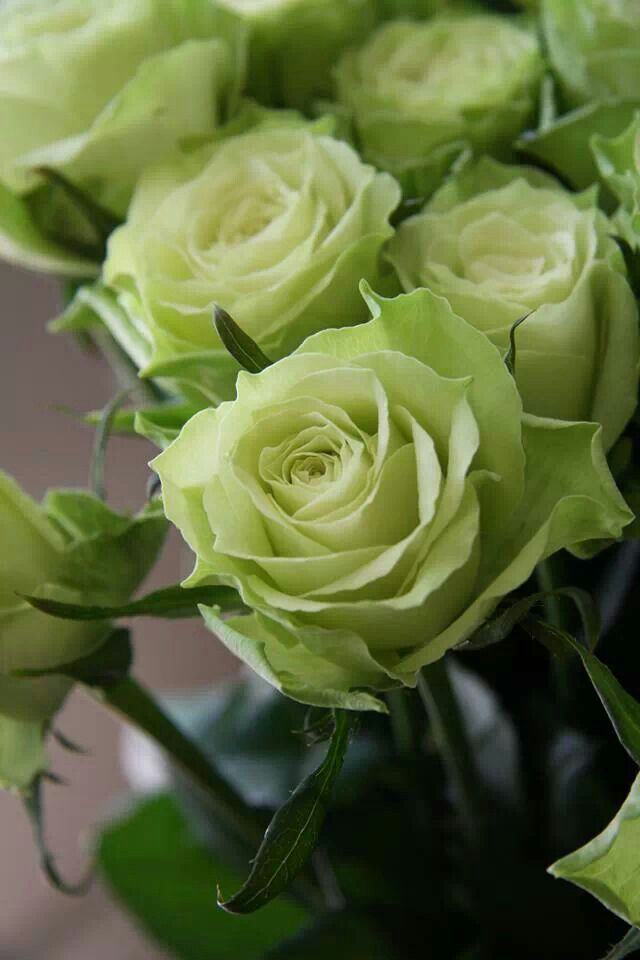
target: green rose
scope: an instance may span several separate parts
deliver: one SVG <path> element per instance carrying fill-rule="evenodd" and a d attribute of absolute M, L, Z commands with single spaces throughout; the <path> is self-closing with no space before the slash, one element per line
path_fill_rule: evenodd
<path fill-rule="evenodd" d="M 506 354 L 512 326 L 521 318 L 528 317 L 514 333 L 517 348 L 515 374 L 526 411 L 537 415 L 575 421 L 586 420 L 602 423 L 606 449 L 617 439 L 636 408 L 640 354 L 637 307 L 626 277 L 623 258 L 611 235 L 611 224 L 597 208 L 594 190 L 572 195 L 547 174 L 525 167 L 507 167 L 485 158 L 441 187 L 422 213 L 404 222 L 390 245 L 389 256 L 406 291 L 423 286 L 446 298 L 457 314 L 486 334 Z"/>
<path fill-rule="evenodd" d="M 640 112 L 637 112 L 629 127 L 620 136 L 609 139 L 596 134 L 591 141 L 592 148 L 600 174 L 621 204 L 614 219 L 622 237 L 635 249 L 640 248 Z"/>
<path fill-rule="evenodd" d="M 53 0 L 9 0 L 0 5 L 0 123 L 3 133 L 0 144 L 0 252 L 6 257 L 36 268 L 86 275 L 92 270 L 86 226 L 69 222 L 71 214 L 61 204 L 68 199 L 38 174 L 39 168 L 53 168 L 118 217 L 125 214 L 131 191 L 141 171 L 185 139 L 210 136 L 232 106 L 242 80 L 244 29 L 226 12 L 219 11 L 207 0 Z"/>
<path fill-rule="evenodd" d="M 374 319 L 366 325 L 322 332 L 310 338 L 293 354 L 257 375 L 239 374 L 236 400 L 197 414 L 152 465 L 161 477 L 165 510 L 197 555 L 196 569 L 186 584 L 221 583 L 236 587 L 254 614 L 224 621 L 217 610 L 201 608 L 207 623 L 233 651 L 276 687 L 302 702 L 378 710 L 381 704 L 361 688 L 382 689 L 398 682 L 414 685 L 416 671 L 471 635 L 502 597 L 525 582 L 538 562 L 557 550 L 593 538 L 618 536 L 631 517 L 608 471 L 596 424 L 568 424 L 524 415 L 515 385 L 495 346 L 452 311 L 444 299 L 422 290 L 389 301 L 367 292 Z"/>
<path fill-rule="evenodd" d="M 541 56 L 534 36 L 504 17 L 477 14 L 441 17 L 425 22 L 398 21 L 382 26 L 361 49 L 348 52 L 337 67 L 338 100 L 352 111 L 358 135 L 366 158 L 400 177 L 406 190 L 417 195 L 428 195 L 438 184 L 453 161 L 466 147 L 500 156 L 509 156 L 513 140 L 533 118 L 542 68 Z"/>
<path fill-rule="evenodd" d="M 347 46 L 363 40 L 376 23 L 376 0 L 250 0 L 219 0 L 220 4 L 242 17 L 250 29 L 249 92 L 266 105 L 305 107 L 314 97 L 331 95 L 332 90 L 331 71 L 336 60 Z"/>
<path fill-rule="evenodd" d="M 55 619 L 32 608 L 20 595 L 40 595 L 71 603 L 103 602 L 112 603 L 124 602 L 144 577 L 158 550 L 165 532 L 165 520 L 152 511 L 134 520 L 114 514 L 87 494 L 60 491 L 49 494 L 42 507 L 29 498 L 10 477 L 0 471 L 0 527 L 3 533 L 3 550 L 0 559 L 0 785 L 24 787 L 44 765 L 43 739 L 45 728 L 66 697 L 72 683 L 56 674 L 27 679 L 14 675 L 23 670 L 50 671 L 90 654 L 105 640 L 110 628 L 103 623 L 77 622 Z"/>
<path fill-rule="evenodd" d="M 575 106 L 610 96 L 637 98 L 640 81 L 640 6 L 636 0 L 541 0 L 543 28 L 550 60 L 568 105 Z"/>
<path fill-rule="evenodd" d="M 271 126 L 267 116 L 260 127 L 210 146 L 195 155 L 186 154 L 144 176 L 135 194 L 127 223 L 112 236 L 105 268 L 106 281 L 121 292 L 120 301 L 127 320 L 108 310 L 103 314 L 115 334 L 143 368 L 142 375 L 172 377 L 208 402 L 232 396 L 238 367 L 225 350 L 211 322 L 214 305 L 222 306 L 273 360 L 286 355 L 314 331 L 345 322 L 353 323 L 366 319 L 366 309 L 358 293 L 358 281 L 363 277 L 377 284 L 381 282 L 380 249 L 392 232 L 388 217 L 400 201 L 400 190 L 394 179 L 362 163 L 353 149 L 290 116 L 288 127 L 277 113 Z"/>

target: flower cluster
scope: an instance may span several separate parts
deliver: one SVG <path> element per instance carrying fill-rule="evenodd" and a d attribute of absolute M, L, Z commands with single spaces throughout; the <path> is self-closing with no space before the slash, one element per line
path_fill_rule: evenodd
<path fill-rule="evenodd" d="M 418 671 L 473 635 L 506 596 L 524 584 L 541 561 L 563 548 L 585 557 L 622 535 L 633 518 L 606 464 L 636 410 L 640 351 L 637 304 L 620 239 L 633 251 L 639 245 L 639 128 L 593 127 L 611 96 L 627 103 L 638 96 L 640 13 L 634 0 L 543 1 L 511 15 L 445 0 L 144 0 L 7 0 L 0 9 L 0 253 L 24 265 L 75 278 L 77 291 L 56 329 L 109 332 L 160 402 L 137 411 L 136 429 L 166 448 L 152 463 L 162 482 L 163 509 L 197 555 L 195 570 L 185 585 L 233 587 L 245 614 L 226 620 L 215 606 L 201 609 L 209 628 L 273 685 L 304 703 L 380 710 L 379 691 L 414 683 Z M 7 481 L 1 509 L 16 546 L 3 562 L 2 665 L 50 669 L 101 642 L 94 628 L 41 630 L 25 661 L 17 637 L 22 632 L 13 593 L 61 588 L 87 596 L 79 565 L 62 572 L 69 549 L 45 516 Z M 566 109 L 578 106 L 582 144 L 578 194 L 530 160 L 543 154 Z M 0 679 L 0 714 L 14 721 L 49 718 L 67 688 L 55 680 Z M 116 589 L 118 599 L 132 591 L 137 574 Z"/>

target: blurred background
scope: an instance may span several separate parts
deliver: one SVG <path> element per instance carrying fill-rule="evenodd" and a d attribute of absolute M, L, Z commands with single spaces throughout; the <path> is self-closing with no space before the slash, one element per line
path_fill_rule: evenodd
<path fill-rule="evenodd" d="M 84 352 L 71 337 L 48 335 L 45 324 L 59 311 L 60 290 L 53 280 L 0 264 L 0 283 L 4 348 L 0 358 L 0 465 L 38 500 L 49 486 L 86 487 L 94 432 L 71 414 L 103 407 L 115 392 L 112 375 L 100 356 Z M 0 960 L 160 960 L 168 955 L 149 943 L 111 899 L 98 878 L 85 898 L 68 898 L 48 888 L 41 876 L 29 826 L 18 798 L 0 792 Z M 51 746 L 52 769 L 68 781 L 67 785 L 46 787 L 47 833 L 60 870 L 67 881 L 78 879 L 87 868 L 93 826 L 126 800 L 127 792 L 119 761 L 121 726 L 107 712 L 76 691 L 57 720 L 58 729 L 91 752 L 81 757 Z M 172 692 L 209 684 L 234 672 L 237 663 L 197 621 L 157 621 L 135 620 L 136 675 L 153 689 Z M 149 472 L 145 465 L 155 451 L 144 440 L 116 437 L 110 441 L 106 479 L 110 505 L 135 511 L 144 503 Z M 177 582 L 188 571 L 189 559 L 176 534 L 167 543 L 161 561 L 144 589 Z"/>

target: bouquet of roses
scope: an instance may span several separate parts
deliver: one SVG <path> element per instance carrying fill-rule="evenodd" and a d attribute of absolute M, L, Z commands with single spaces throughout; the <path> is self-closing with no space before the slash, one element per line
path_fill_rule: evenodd
<path fill-rule="evenodd" d="M 66 890 L 43 833 L 48 738 L 68 692 L 79 683 L 163 748 L 166 786 L 100 829 L 96 845 L 97 867 L 151 935 L 180 960 L 410 960 L 430 957 L 457 960 L 617 960 L 640 950 L 640 678 L 636 646 L 640 471 L 638 402 L 640 259 L 640 5 L 637 0 L 531 0 L 518 4 L 442 0 L 8 0 L 0 6 L 0 253 L 6 260 L 63 278 L 64 307 L 49 329 L 102 349 L 124 387 L 104 409 L 85 416 L 96 432 L 92 491 L 51 490 L 38 505 L 7 474 L 0 474 L 0 779 L 26 803 L 50 881 Z M 156 700 L 131 673 L 136 628 L 117 621 L 139 616 L 197 618 L 248 667 L 233 682 L 179 702 Z M 146 503 L 133 518 L 106 505 L 101 463 L 111 433 L 140 435 L 158 446 Z M 178 528 L 195 558 L 185 582 L 140 595 L 170 522 Z"/>

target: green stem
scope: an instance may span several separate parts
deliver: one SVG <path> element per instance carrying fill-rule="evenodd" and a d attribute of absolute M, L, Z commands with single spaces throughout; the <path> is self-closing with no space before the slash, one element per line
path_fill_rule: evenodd
<path fill-rule="evenodd" d="M 132 678 L 128 678 L 114 685 L 103 688 L 88 688 L 93 696 L 139 729 L 158 744 L 168 755 L 206 795 L 214 817 L 253 853 L 262 841 L 264 826 L 233 788 L 225 781 L 199 747 L 174 724 L 158 705 L 152 696 Z"/>
<path fill-rule="evenodd" d="M 386 695 L 387 704 L 389 708 L 392 735 L 398 754 L 403 757 L 411 756 L 415 750 L 414 736 L 411 717 L 405 689 L 390 690 Z"/>
<path fill-rule="evenodd" d="M 463 716 L 452 685 L 446 660 L 443 658 L 421 671 L 418 677 L 418 689 L 432 726 L 436 741 L 457 794 L 463 826 L 470 849 L 475 851 L 482 835 L 483 814 L 480 784 L 471 746 L 469 742 Z"/>
<path fill-rule="evenodd" d="M 159 404 L 166 398 L 166 393 L 153 381 L 140 378 L 133 362 L 108 330 L 103 327 L 99 327 L 92 331 L 93 340 L 105 358 L 119 387 L 126 390 L 136 391 L 141 403 Z"/>
<path fill-rule="evenodd" d="M 548 622 L 557 627 L 562 628 L 566 626 L 565 618 L 563 614 L 561 598 L 552 592 L 563 585 L 557 569 L 552 559 L 548 559 L 538 564 L 536 574 L 540 591 L 550 594 L 544 600 L 545 615 Z"/>
<path fill-rule="evenodd" d="M 571 624 L 567 617 L 562 598 L 552 592 L 565 585 L 562 567 L 562 558 L 557 555 L 540 562 L 536 569 L 536 575 L 540 591 L 550 594 L 544 600 L 545 618 L 549 624 L 563 630 L 571 631 Z M 570 699 L 570 691 L 571 685 L 569 675 L 571 669 L 570 662 L 554 656 L 552 660 L 551 670 L 557 698 L 560 707 L 564 711 Z"/>

